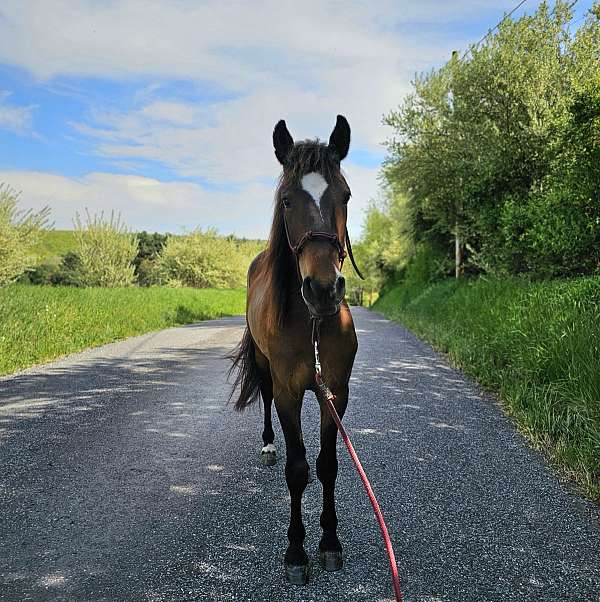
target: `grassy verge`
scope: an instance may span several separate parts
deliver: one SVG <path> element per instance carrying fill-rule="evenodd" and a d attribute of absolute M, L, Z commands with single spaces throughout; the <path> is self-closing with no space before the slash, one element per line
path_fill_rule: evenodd
<path fill-rule="evenodd" d="M 0 290 L 0 374 L 5 374 L 73 352 L 131 336 L 180 324 L 243 313 L 245 309 L 245 290 L 213 290 L 153 288 L 123 288 L 119 289 L 56 287 L 13 285 Z"/>
<path fill-rule="evenodd" d="M 577 482 L 587 496 L 600 502 L 600 277 L 533 283 L 518 280 L 447 282 L 411 289 L 398 284 L 390 287 L 373 308 L 402 323 L 450 356 L 451 361 L 486 387 L 498 391 L 509 414 L 513 417 L 521 431 L 539 448 L 543 449 L 558 468 Z"/>

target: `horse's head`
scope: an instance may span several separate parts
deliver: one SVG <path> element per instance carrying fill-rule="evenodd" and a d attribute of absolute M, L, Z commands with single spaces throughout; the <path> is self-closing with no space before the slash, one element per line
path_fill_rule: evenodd
<path fill-rule="evenodd" d="M 347 155 L 350 142 L 350 128 L 346 119 L 338 114 L 336 125 L 327 145 L 316 141 L 306 141 L 295 143 L 283 120 L 278 122 L 273 133 L 273 139 L 276 157 L 283 166 L 283 173 L 277 193 L 276 201 L 279 205 L 288 243 L 297 260 L 302 296 L 311 314 L 317 318 L 337 313 L 345 293 L 345 280 L 341 273 L 341 263 L 345 255 L 347 207 L 350 196 L 350 189 L 340 170 L 340 163 Z"/>

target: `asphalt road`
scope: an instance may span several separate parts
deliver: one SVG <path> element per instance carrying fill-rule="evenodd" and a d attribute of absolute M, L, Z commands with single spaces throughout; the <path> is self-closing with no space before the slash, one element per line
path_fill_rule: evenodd
<path fill-rule="evenodd" d="M 0 600 L 171 601 L 179 600 L 292 601 L 391 601 L 388 563 L 371 508 L 342 446 L 337 493 L 340 535 L 347 557 L 343 571 L 325 574 L 318 566 L 316 550 L 319 537 L 320 483 L 310 483 L 304 498 L 307 547 L 312 564 L 311 582 L 305 589 L 285 583 L 282 566 L 289 507 L 283 471 L 283 441 L 278 425 L 275 434 L 281 462 L 273 468 L 259 466 L 261 415 L 258 410 L 237 416 L 226 403 L 225 355 L 241 336 L 243 318 L 231 318 L 163 331 L 108 345 L 0 380 Z M 382 506 L 393 539 L 407 602 L 470 601 L 600 601 L 600 512 L 559 482 L 503 416 L 497 405 L 423 343 L 402 328 L 365 309 L 354 309 L 360 344 L 345 422 Z M 310 465 L 318 452 L 317 404 L 311 393 L 306 395 L 303 420 Z"/>

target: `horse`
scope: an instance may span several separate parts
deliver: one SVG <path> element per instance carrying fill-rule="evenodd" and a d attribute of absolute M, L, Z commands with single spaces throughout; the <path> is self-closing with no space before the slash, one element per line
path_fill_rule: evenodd
<path fill-rule="evenodd" d="M 291 499 L 290 519 L 287 533 L 289 544 L 284 556 L 285 575 L 290 583 L 305 585 L 309 577 L 309 560 L 304 547 L 305 531 L 301 511 L 301 500 L 310 476 L 301 427 L 301 409 L 305 391 L 312 390 L 320 403 L 320 449 L 316 462 L 316 472 L 323 489 L 319 558 L 324 570 L 335 571 L 343 567 L 343 549 L 337 533 L 338 522 L 335 503 L 335 485 L 338 469 L 336 451 L 337 429 L 315 384 L 315 356 L 311 331 L 318 326 L 323 376 L 335 396 L 334 404 L 340 417 L 344 415 L 348 400 L 349 382 L 357 348 L 357 339 L 352 317 L 345 296 L 345 279 L 341 272 L 346 250 L 357 273 L 347 229 L 347 206 L 352 194 L 339 166 L 350 147 L 350 127 L 345 117 L 339 115 L 327 145 L 317 139 L 294 142 L 284 120 L 278 121 L 273 132 L 273 143 L 276 157 L 283 169 L 276 190 L 272 224 L 266 249 L 253 260 L 248 270 L 247 289 L 246 327 L 241 341 L 233 354 L 231 371 L 236 373 L 232 395 L 239 389 L 235 410 L 243 410 L 262 397 L 264 408 L 263 446 L 261 452 L 262 464 L 274 465 L 277 458 L 272 425 L 272 406 L 273 400 L 284 436 L 286 449 L 285 476 Z"/>

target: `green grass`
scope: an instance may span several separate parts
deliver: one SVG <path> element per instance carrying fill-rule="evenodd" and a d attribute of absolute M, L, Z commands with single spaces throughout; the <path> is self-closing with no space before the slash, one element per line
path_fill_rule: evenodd
<path fill-rule="evenodd" d="M 131 336 L 180 324 L 215 318 L 226 315 L 242 314 L 245 309 L 245 290 L 142 288 L 135 287 L 118 289 L 58 287 L 23 285 L 13 285 L 0 289 L 0 374 L 7 374 L 60 356 Z"/>
<path fill-rule="evenodd" d="M 31 251 L 35 256 L 37 265 L 46 263 L 56 265 L 60 264 L 61 256 L 76 249 L 76 243 L 73 230 L 43 230 L 38 241 Z"/>
<path fill-rule="evenodd" d="M 600 277 L 532 283 L 520 280 L 493 280 L 449 281 L 419 288 L 408 288 L 398 284 L 391 286 L 373 308 L 402 323 L 449 356 L 451 361 L 486 387 L 499 392 L 505 408 L 521 430 L 538 448 L 543 450 L 564 475 L 574 479 L 588 497 L 600 502 Z"/>

